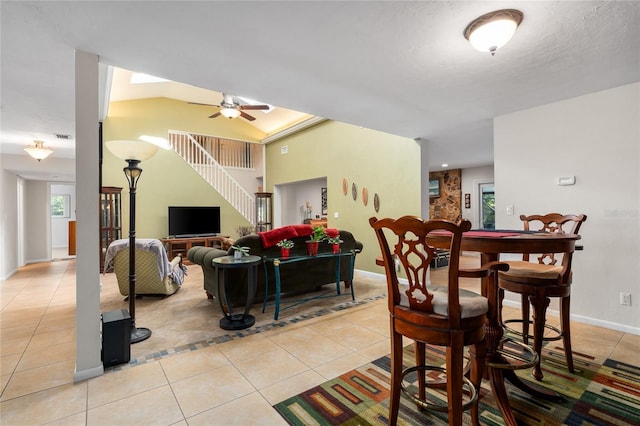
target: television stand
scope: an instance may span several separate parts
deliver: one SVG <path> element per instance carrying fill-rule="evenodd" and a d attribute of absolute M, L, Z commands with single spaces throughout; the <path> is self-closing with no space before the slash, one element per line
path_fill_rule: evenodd
<path fill-rule="evenodd" d="M 169 259 L 172 259 L 180 253 L 186 264 L 187 253 L 193 246 L 202 246 L 223 249 L 223 241 L 231 237 L 227 236 L 217 235 L 215 236 L 193 237 L 182 237 L 161 239 L 166 248 Z"/>

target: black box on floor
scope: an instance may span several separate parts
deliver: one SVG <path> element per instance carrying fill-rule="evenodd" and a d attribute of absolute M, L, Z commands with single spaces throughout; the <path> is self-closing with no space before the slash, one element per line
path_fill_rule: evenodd
<path fill-rule="evenodd" d="M 432 260 L 430 266 L 435 269 L 448 266 L 449 262 L 450 253 L 446 250 L 438 249 L 437 248 L 435 256 Z"/>
<path fill-rule="evenodd" d="M 121 309 L 113 311 L 102 313 L 102 359 L 104 367 L 130 362 L 130 351 L 131 331 L 132 325 L 129 313 L 126 309 Z"/>

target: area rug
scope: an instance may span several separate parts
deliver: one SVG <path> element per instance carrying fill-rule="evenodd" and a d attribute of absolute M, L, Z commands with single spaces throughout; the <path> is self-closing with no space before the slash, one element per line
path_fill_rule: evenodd
<path fill-rule="evenodd" d="M 520 425 L 640 425 L 640 367 L 582 354 L 574 353 L 575 374 L 568 373 L 564 364 L 564 355 L 561 349 L 546 347 L 543 351 L 543 366 L 544 378 L 542 382 L 535 382 L 528 370 L 519 372 L 520 376 L 561 394 L 565 398 L 565 402 L 555 403 L 533 398 L 508 384 L 507 389 L 512 410 Z M 390 357 L 385 356 L 286 400 L 274 406 L 287 422 L 292 425 L 387 425 L 390 375 Z M 399 425 L 447 425 L 446 413 L 418 411 L 415 405 L 402 395 L 398 421 Z M 491 394 L 489 382 L 484 380 L 480 394 L 480 420 L 482 425 L 504 425 L 503 420 Z M 444 361 L 442 352 L 429 348 L 427 364 L 442 365 Z M 404 362 L 414 360 L 413 344 L 405 347 Z M 467 411 L 463 422 L 470 424 L 470 417 Z"/>

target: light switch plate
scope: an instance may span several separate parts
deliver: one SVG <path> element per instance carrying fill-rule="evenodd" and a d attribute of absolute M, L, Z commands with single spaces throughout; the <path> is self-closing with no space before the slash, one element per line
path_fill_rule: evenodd
<path fill-rule="evenodd" d="M 562 177 L 559 177 L 558 180 L 558 185 L 563 186 L 574 185 L 576 181 L 575 176 L 566 176 Z"/>

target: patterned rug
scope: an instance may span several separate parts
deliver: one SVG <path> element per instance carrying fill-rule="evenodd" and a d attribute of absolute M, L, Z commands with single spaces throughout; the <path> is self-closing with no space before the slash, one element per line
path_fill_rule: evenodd
<path fill-rule="evenodd" d="M 640 367 L 600 358 L 574 353 L 575 375 L 567 372 L 562 349 L 546 347 L 543 351 L 543 366 L 544 378 L 542 382 L 535 382 L 527 369 L 518 373 L 523 378 L 564 395 L 565 402 L 554 403 L 534 398 L 507 383 L 507 389 L 512 410 L 520 425 L 640 425 Z M 390 372 L 390 358 L 385 356 L 275 405 L 275 409 L 292 425 L 387 425 Z M 398 425 L 447 425 L 446 413 L 418 411 L 415 405 L 402 395 Z M 481 425 L 504 425 L 502 418 L 493 400 L 489 384 L 485 379 L 480 394 L 480 407 Z M 443 352 L 429 347 L 427 363 L 431 365 L 443 365 Z M 414 359 L 412 344 L 405 348 L 404 358 L 405 363 Z M 470 425 L 470 417 L 467 411 L 463 422 Z"/>

